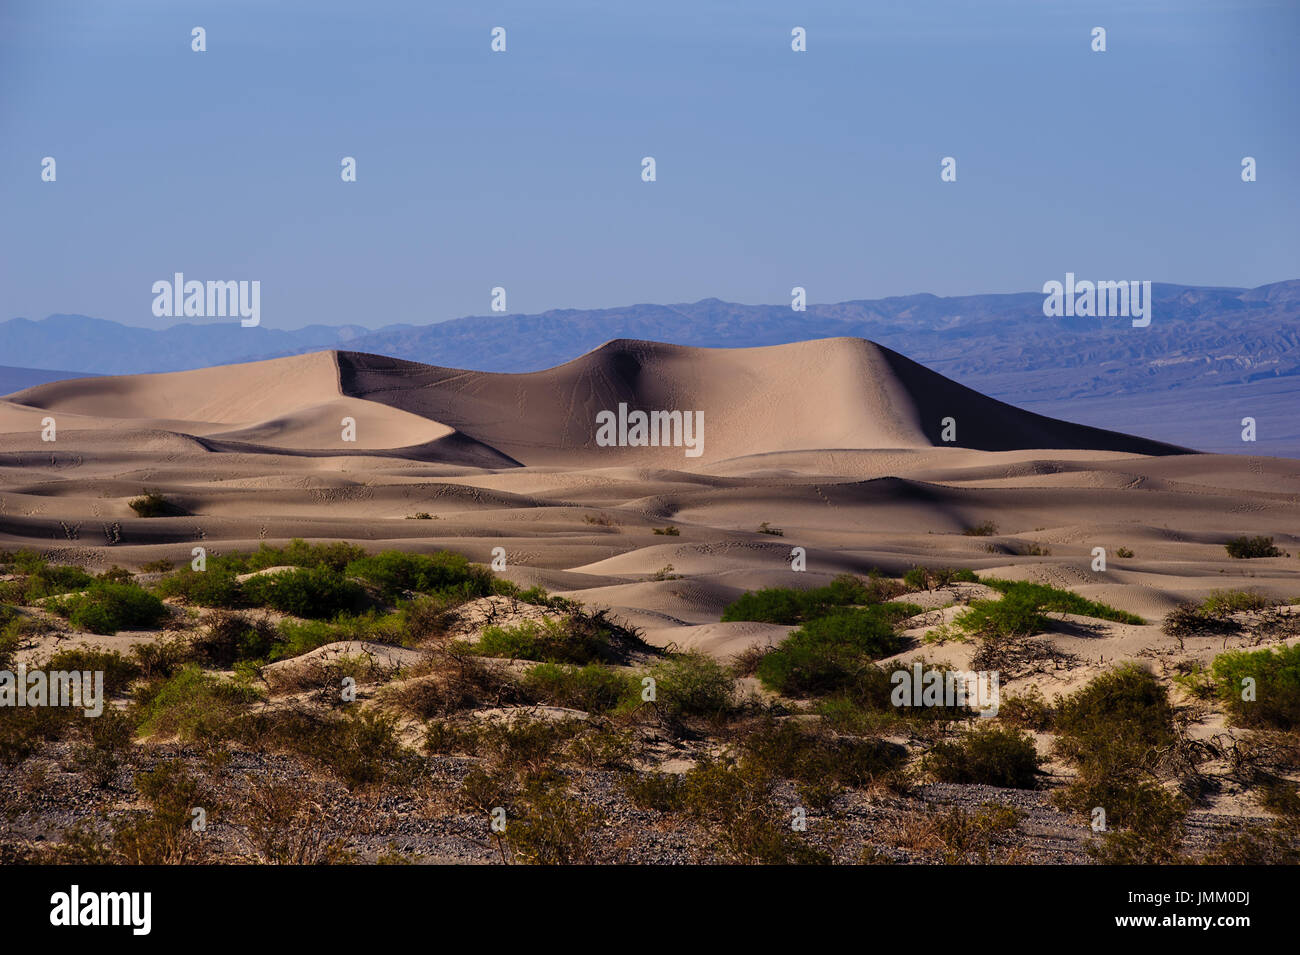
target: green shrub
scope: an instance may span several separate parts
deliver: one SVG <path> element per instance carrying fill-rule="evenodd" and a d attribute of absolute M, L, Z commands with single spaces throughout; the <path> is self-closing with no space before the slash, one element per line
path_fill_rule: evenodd
<path fill-rule="evenodd" d="M 492 575 L 485 570 L 474 566 L 463 556 L 449 552 L 440 552 L 433 554 L 415 554 L 396 551 L 387 551 L 379 554 L 354 560 L 347 565 L 345 572 L 348 576 L 359 578 L 376 587 L 387 599 L 395 599 L 409 592 L 430 593 L 455 593 L 468 598 L 487 596 L 492 593 Z"/>
<path fill-rule="evenodd" d="M 586 664 L 609 658 L 615 653 L 612 641 L 614 631 L 604 620 L 581 614 L 572 614 L 562 620 L 547 618 L 540 621 L 526 620 L 515 626 L 489 626 L 484 629 L 472 651 L 481 655 L 553 663 Z"/>
<path fill-rule="evenodd" d="M 594 664 L 580 667 L 543 663 L 529 670 L 522 680 L 522 686 L 527 694 L 540 702 L 592 712 L 605 712 L 623 707 L 635 706 L 640 700 L 641 684 L 637 678 Z"/>
<path fill-rule="evenodd" d="M 210 665 L 228 668 L 239 662 L 267 660 L 281 641 L 276 629 L 264 620 L 254 620 L 241 614 L 219 611 L 206 616 L 204 629 L 193 641 L 193 650 L 200 660 Z"/>
<path fill-rule="evenodd" d="M 187 567 L 158 581 L 154 587 L 156 593 L 164 597 L 180 597 L 195 605 L 216 608 L 235 608 L 245 605 L 246 597 L 233 569 L 221 566 L 215 566 L 201 572 L 197 572 Z"/>
<path fill-rule="evenodd" d="M 892 581 L 872 576 L 867 582 L 848 574 L 837 577 L 828 585 L 808 590 L 788 588 L 767 588 L 744 594 L 725 608 L 721 618 L 723 622 L 740 621 L 757 621 L 792 625 L 824 616 L 839 608 L 861 605 L 881 605 L 889 609 L 884 612 L 900 614 L 900 618 L 921 612 L 921 608 L 911 604 L 882 604 L 898 592 Z"/>
<path fill-rule="evenodd" d="M 1042 605 L 1038 600 L 1027 594 L 1009 594 L 997 600 L 975 600 L 970 603 L 970 608 L 955 618 L 953 622 L 956 628 L 974 636 L 986 639 L 999 639 L 1030 636 L 1047 629 L 1050 620 L 1041 613 Z"/>
<path fill-rule="evenodd" d="M 1293 730 L 1300 727 L 1300 644 L 1254 651 L 1232 651 L 1216 656 L 1211 668 L 1220 699 L 1235 724 L 1240 726 Z M 1248 679 L 1254 679 L 1254 700 L 1243 700 L 1244 682 Z"/>
<path fill-rule="evenodd" d="M 43 666 L 48 671 L 102 671 L 104 675 L 104 691 L 111 696 L 124 691 L 141 672 L 137 663 L 115 651 L 93 649 L 86 646 L 58 650 Z"/>
<path fill-rule="evenodd" d="M 22 584 L 22 602 L 29 604 L 46 597 L 84 589 L 92 583 L 94 578 L 79 567 L 46 564 L 43 560 L 28 571 L 29 575 Z"/>
<path fill-rule="evenodd" d="M 1057 734 L 1056 752 L 1078 768 L 1078 777 L 1053 797 L 1059 806 L 1087 815 L 1097 806 L 1105 810 L 1108 824 L 1134 830 L 1126 835 L 1106 838 L 1102 850 L 1111 861 L 1171 861 L 1181 839 L 1185 802 L 1164 791 L 1152 774 L 1160 752 L 1175 744 L 1174 711 L 1166 688 L 1149 672 L 1134 664 L 1123 664 L 1098 677 L 1061 703 L 1052 723 Z"/>
<path fill-rule="evenodd" d="M 559 786 L 538 784 L 526 789 L 517 817 L 508 822 L 503 836 L 517 861 L 540 865 L 563 865 L 591 863 L 594 844 L 594 832 L 604 823 L 604 815 L 600 810 L 590 806 L 567 794 Z"/>
<path fill-rule="evenodd" d="M 262 543 L 256 552 L 230 555 L 221 559 L 238 572 L 243 573 L 280 566 L 289 566 L 313 568 L 324 568 L 342 573 L 349 564 L 366 556 L 364 548 L 352 543 L 341 541 L 324 544 L 310 544 L 299 538 L 293 538 L 288 545 L 277 547 Z"/>
<path fill-rule="evenodd" d="M 1174 740 L 1173 720 L 1174 710 L 1165 687 L 1148 671 L 1134 664 L 1123 664 L 1097 677 L 1086 686 L 1061 702 L 1054 719 L 1054 727 L 1058 735 L 1057 748 L 1067 758 L 1087 768 L 1094 767 L 1102 772 L 1115 768 L 1141 764 L 1152 749 L 1170 745 Z"/>
<path fill-rule="evenodd" d="M 182 668 L 172 677 L 142 689 L 137 696 L 137 725 L 141 735 L 157 737 L 177 737 L 183 740 L 211 741 L 227 738 L 232 732 L 235 721 L 245 707 L 258 699 L 258 694 L 251 687 L 235 682 L 221 680 L 205 674 L 197 665 L 191 664 Z"/>
<path fill-rule="evenodd" d="M 850 608 L 805 623 L 758 663 L 757 676 L 765 686 L 782 694 L 795 696 L 822 695 L 850 690 L 854 686 L 863 667 L 873 661 L 902 651 L 909 642 L 896 634 L 886 616 L 875 608 Z"/>
<path fill-rule="evenodd" d="M 654 528 L 652 532 L 656 535 L 667 536 L 680 536 L 680 530 L 675 526 L 669 525 L 663 528 Z"/>
<path fill-rule="evenodd" d="M 1250 612 L 1264 610 L 1274 605 L 1273 601 L 1254 591 L 1236 590 L 1216 590 L 1199 605 L 1199 611 L 1205 615 L 1222 617 L 1241 612 Z"/>
<path fill-rule="evenodd" d="M 167 616 L 167 610 L 158 598 L 135 584 L 93 581 L 84 592 L 52 600 L 48 605 L 50 609 L 66 618 L 79 629 L 99 634 L 112 634 L 125 629 L 151 629 Z"/>
<path fill-rule="evenodd" d="M 861 788 L 881 784 L 893 787 L 899 785 L 901 772 L 907 760 L 906 748 L 890 741 L 835 734 L 824 725 L 807 724 L 792 720 L 766 720 L 741 743 L 741 763 L 743 767 L 795 782 L 803 799 L 816 808 L 826 808 L 842 787 Z"/>
<path fill-rule="evenodd" d="M 1031 582 L 984 578 L 982 582 L 1004 594 L 1000 600 L 972 600 L 970 609 L 954 620 L 955 627 L 975 636 L 994 639 L 1029 636 L 1047 629 L 1049 622 L 1045 612 L 1066 613 L 1131 624 L 1141 624 L 1145 622 L 1142 618 L 1098 602 L 1091 601 L 1069 591 Z"/>
<path fill-rule="evenodd" d="M 964 733 L 958 740 L 939 742 L 924 758 L 925 768 L 941 782 L 968 784 L 975 783 L 1007 788 L 1032 788 L 1036 785 L 1040 760 L 1032 737 L 1020 730 L 980 724 Z"/>
<path fill-rule="evenodd" d="M 362 587 L 330 568 L 322 566 L 265 574 L 243 581 L 243 589 L 248 601 L 257 606 L 267 606 L 286 614 L 309 619 L 331 618 L 342 612 L 360 609 L 367 601 Z"/>
<path fill-rule="evenodd" d="M 734 680 L 726 667 L 703 653 L 692 651 L 674 657 L 652 668 L 650 675 L 655 681 L 655 704 L 658 712 L 669 720 L 678 721 L 689 718 L 719 720 L 730 714 L 736 707 Z"/>
<path fill-rule="evenodd" d="M 1233 539 L 1224 545 L 1229 556 L 1236 559 L 1251 559 L 1277 557 L 1282 556 L 1282 552 L 1274 545 L 1273 537 L 1260 536 L 1254 537 L 1242 536 Z"/>

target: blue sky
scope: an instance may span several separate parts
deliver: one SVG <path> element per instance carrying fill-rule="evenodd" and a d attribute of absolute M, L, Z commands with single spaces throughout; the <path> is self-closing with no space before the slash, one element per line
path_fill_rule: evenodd
<path fill-rule="evenodd" d="M 783 302 L 801 284 L 813 303 L 914 293 L 954 294 L 1034 290 L 1069 270 L 1086 277 L 1251 286 L 1300 276 L 1300 57 L 1300 2 L 937 2 L 556 2 L 402 3 L 5 0 L 0 14 L 0 319 L 70 312 L 153 327 L 151 284 L 181 270 L 188 278 L 261 281 L 263 325 L 424 323 L 488 311 L 491 288 L 505 286 L 510 312 L 720 298 L 748 303 Z M 341 157 L 357 157 L 358 183 L 340 181 Z M 808 29 L 808 53 L 790 51 L 791 27 Z M 941 157 L 957 158 L 958 182 L 939 181 Z M 1256 157 L 1260 181 L 1241 183 L 1240 160 Z M 491 27 L 507 28 L 507 53 L 489 50 Z M 640 159 L 655 156 L 659 181 L 641 182 Z M 190 51 L 191 27 L 207 29 L 207 53 Z M 1092 27 L 1107 28 L 1108 52 L 1091 52 Z M 56 157 L 58 182 L 40 181 L 42 157 Z"/>

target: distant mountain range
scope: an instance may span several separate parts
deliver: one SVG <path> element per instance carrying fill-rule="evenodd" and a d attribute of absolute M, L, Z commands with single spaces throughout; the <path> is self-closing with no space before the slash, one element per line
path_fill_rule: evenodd
<path fill-rule="evenodd" d="M 749 306 L 708 299 L 695 303 L 468 317 L 425 326 L 391 325 L 376 329 L 314 325 L 291 331 L 242 327 L 234 321 L 175 326 L 159 332 L 81 316 L 55 315 L 41 321 L 15 319 L 0 323 L 0 362 L 31 369 L 72 368 L 88 373 L 117 374 L 179 370 L 331 349 L 373 353 L 429 364 L 486 371 L 536 371 L 570 360 L 612 339 L 639 339 L 709 347 L 747 347 L 843 336 L 873 340 L 990 396 L 1045 414 L 1210 450 L 1300 456 L 1300 279 L 1248 289 L 1154 284 L 1151 326 L 1136 329 L 1124 318 L 1045 318 L 1042 293 L 940 297 L 926 294 L 816 306 L 797 313 L 787 305 Z M 1254 446 L 1240 441 L 1240 419 L 1256 417 L 1259 436 Z"/>

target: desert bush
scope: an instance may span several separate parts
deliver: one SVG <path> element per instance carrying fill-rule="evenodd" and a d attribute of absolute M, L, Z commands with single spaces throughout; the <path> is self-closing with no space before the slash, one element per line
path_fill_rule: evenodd
<path fill-rule="evenodd" d="M 342 573 L 349 564 L 366 556 L 364 548 L 348 542 L 340 541 L 323 544 L 310 544 L 299 538 L 295 538 L 282 548 L 262 543 L 256 552 L 228 555 L 220 560 L 240 574 L 273 567 L 288 566 L 311 568 L 323 568 Z"/>
<path fill-rule="evenodd" d="M 66 738 L 76 725 L 76 721 L 85 721 L 81 710 L 68 707 L 34 707 L 0 706 L 0 766 L 15 767 L 37 752 L 44 743 L 53 742 Z"/>
<path fill-rule="evenodd" d="M 594 845 L 594 833 L 604 822 L 604 813 L 567 794 L 560 785 L 539 783 L 525 789 L 517 817 L 507 823 L 504 838 L 516 860 L 530 864 L 549 865 L 583 864 L 591 862 Z"/>
<path fill-rule="evenodd" d="M 979 577 L 973 571 L 963 568 L 934 568 L 918 565 L 908 570 L 903 577 L 903 583 L 912 591 L 940 589 L 949 586 L 955 582 L 979 582 Z"/>
<path fill-rule="evenodd" d="M 1178 853 L 1187 801 L 1166 791 L 1156 779 L 1160 753 L 1175 745 L 1174 711 L 1165 689 L 1148 670 L 1126 663 L 1098 677 L 1061 703 L 1054 718 L 1057 753 L 1078 767 L 1078 777 L 1053 797 L 1058 806 L 1088 815 L 1097 806 L 1105 810 L 1107 823 L 1130 831 L 1108 835 L 1096 852 L 1110 862 L 1172 861 Z"/>
<path fill-rule="evenodd" d="M 1241 536 L 1231 540 L 1224 545 L 1228 556 L 1237 559 L 1251 559 L 1277 557 L 1282 556 L 1281 550 L 1274 545 L 1273 537 L 1259 536 L 1253 537 Z"/>
<path fill-rule="evenodd" d="M 1200 606 L 1190 603 L 1183 603 L 1167 614 L 1162 624 L 1162 633 L 1180 640 L 1190 637 L 1208 636 L 1232 634 L 1240 631 L 1240 625 L 1229 617 L 1206 612 Z"/>
<path fill-rule="evenodd" d="M 1181 846 L 1185 833 L 1186 801 L 1150 781 L 1120 777 L 1116 779 L 1094 781 L 1082 792 L 1066 790 L 1067 794 L 1075 797 L 1073 808 L 1087 814 L 1093 806 L 1105 808 L 1108 830 L 1100 842 L 1090 847 L 1090 852 L 1100 863 L 1115 865 L 1135 865 L 1176 864 L 1184 861 Z"/>
<path fill-rule="evenodd" d="M 233 568 L 217 564 L 200 573 L 187 567 L 158 581 L 154 586 L 154 592 L 163 597 L 179 597 L 190 603 L 200 606 L 218 608 L 236 608 L 246 604 L 246 597 Z"/>
<path fill-rule="evenodd" d="M 882 607 L 881 612 L 893 615 L 893 619 L 900 619 L 920 612 L 921 608 L 912 604 L 888 604 L 883 602 L 897 595 L 898 588 L 884 578 L 873 577 L 864 582 L 861 578 L 845 574 L 836 578 L 827 586 L 805 590 L 786 588 L 767 588 L 744 594 L 725 608 L 721 618 L 722 622 L 739 621 L 757 621 L 792 625 L 824 616 L 840 608 L 861 605 Z"/>
<path fill-rule="evenodd" d="M 17 585 L 17 600 L 24 604 L 30 604 L 49 596 L 82 590 L 93 583 L 94 578 L 80 567 L 48 564 L 42 559 L 36 557 L 34 561 L 24 560 L 17 564 L 21 572 L 26 573 L 26 578 Z"/>
<path fill-rule="evenodd" d="M 53 611 L 65 617 L 79 629 L 99 634 L 112 634 L 124 629 L 151 629 L 167 616 L 167 610 L 157 597 L 134 584 L 92 581 L 84 592 L 54 599 L 46 605 Z"/>
<path fill-rule="evenodd" d="M 1291 646 L 1253 651 L 1232 651 L 1216 656 L 1211 668 L 1221 702 L 1234 723 L 1241 726 L 1290 730 L 1300 728 L 1300 644 Z M 1244 699 L 1247 679 L 1253 680 L 1253 699 Z"/>
<path fill-rule="evenodd" d="M 343 714 L 310 712 L 296 709 L 254 711 L 243 714 L 234 725 L 233 737 L 258 750 L 279 750 L 296 754 L 331 772 L 351 790 L 411 783 L 418 771 L 418 764 L 413 754 L 402 746 L 397 733 L 397 722 L 393 716 L 351 705 Z"/>
<path fill-rule="evenodd" d="M 934 746 L 924 759 L 924 767 L 939 781 L 951 783 L 975 783 L 1007 788 L 1035 788 L 1040 760 L 1032 737 L 1020 730 L 1010 727 L 1003 728 L 982 724 L 965 732 L 956 741 L 943 741 Z"/>
<path fill-rule="evenodd" d="M 1030 594 L 1007 594 L 999 600 L 973 600 L 968 609 L 956 617 L 953 622 L 956 628 L 973 636 L 985 639 L 1001 639 L 1030 636 L 1048 628 L 1049 620 L 1042 612 L 1042 603 Z"/>
<path fill-rule="evenodd" d="M 1140 625 L 1145 623 L 1144 619 L 1137 615 L 1117 609 L 1106 604 L 1089 600 L 1070 591 L 1026 581 L 1013 581 L 996 578 L 980 578 L 982 582 L 1007 596 L 1012 596 L 1036 602 L 1043 611 L 1066 613 L 1129 624 Z"/>
<path fill-rule="evenodd" d="M 248 839 L 263 863 L 285 865 L 317 865 L 344 861 L 346 854 L 340 842 L 329 838 L 323 810 L 302 787 L 271 781 L 264 781 L 248 776 L 249 787 L 246 800 L 238 816 Z"/>
<path fill-rule="evenodd" d="M 782 694 L 795 696 L 822 695 L 847 690 L 855 684 L 857 675 L 865 665 L 877 659 L 900 652 L 908 642 L 896 634 L 887 619 L 873 608 L 854 608 L 805 623 L 758 663 L 757 676 L 765 686 Z"/>
<path fill-rule="evenodd" d="M 1000 700 L 998 714 L 999 722 L 1024 729 L 1046 731 L 1052 728 L 1053 711 L 1040 690 L 1034 685 L 1027 690 L 1014 696 L 1005 696 Z"/>
<path fill-rule="evenodd" d="M 806 724 L 791 720 L 779 721 L 768 719 L 743 739 L 740 749 L 743 767 L 795 782 L 801 797 L 809 806 L 825 809 L 844 787 L 862 788 L 880 785 L 896 789 L 901 786 L 901 773 L 907 760 L 906 748 L 890 741 L 837 734 L 822 724 Z"/>
<path fill-rule="evenodd" d="M 348 564 L 345 571 L 348 576 L 360 578 L 378 589 L 388 599 L 395 599 L 409 593 L 456 593 L 467 599 L 490 595 L 493 591 L 491 574 L 484 569 L 473 565 L 462 555 L 444 551 L 432 554 L 416 554 L 397 551 L 386 551 L 379 554 L 357 559 Z"/>
<path fill-rule="evenodd" d="M 669 525 L 663 528 L 654 528 L 652 532 L 656 535 L 667 536 L 680 536 L 680 530 L 675 526 Z"/>
<path fill-rule="evenodd" d="M 616 709 L 633 707 L 640 701 L 641 683 L 636 677 L 593 664 L 582 667 L 544 663 L 530 669 L 521 682 L 525 693 L 540 702 L 592 712 L 605 712 Z"/>
<path fill-rule="evenodd" d="M 138 667 L 142 678 L 151 682 L 169 678 L 186 664 L 196 662 L 194 651 L 189 641 L 180 637 L 156 639 L 148 642 L 136 644 L 132 649 L 132 654 Z"/>
<path fill-rule="evenodd" d="M 427 667 L 429 672 L 405 682 L 389 691 L 393 700 L 402 707 L 422 719 L 446 716 L 479 706 L 499 706 L 533 701 L 530 693 L 522 689 L 503 668 L 486 664 L 467 653 L 448 650 L 434 653 Z"/>
<path fill-rule="evenodd" d="M 286 614 L 309 619 L 331 618 L 342 612 L 360 610 L 366 602 L 364 589 L 333 569 L 322 566 L 305 568 L 257 576 L 244 581 L 242 586 L 248 602 L 256 606 L 266 606 Z"/>
<path fill-rule="evenodd" d="M 764 534 L 774 536 L 784 536 L 784 532 L 783 529 L 770 525 L 768 521 L 763 521 L 758 528 L 758 532 Z"/>
<path fill-rule="evenodd" d="M 1216 590 L 1203 600 L 1199 607 L 1201 613 L 1211 616 L 1226 616 L 1234 613 L 1260 611 L 1273 606 L 1275 602 L 1255 591 L 1239 590 Z"/>
<path fill-rule="evenodd" d="M 251 687 L 206 675 L 196 664 L 189 664 L 167 679 L 139 689 L 135 703 L 138 729 L 142 736 L 165 738 L 170 737 L 205 742 L 229 738 L 234 723 L 248 705 L 260 698 Z"/>
<path fill-rule="evenodd" d="M 74 750 L 73 759 L 78 771 L 86 775 L 95 788 L 105 788 L 115 781 L 120 768 L 131 760 L 133 754 L 134 724 L 127 713 L 115 708 L 106 708 L 100 716 L 86 721 L 85 735 L 89 739 Z"/>
<path fill-rule="evenodd" d="M 571 612 L 561 620 L 546 618 L 540 621 L 526 620 L 515 626 L 490 626 L 485 628 L 471 651 L 482 655 L 549 663 L 586 664 L 600 661 L 616 662 L 630 651 L 649 649 L 634 632 L 612 621 L 602 609 L 594 613 Z"/>
<path fill-rule="evenodd" d="M 1125 664 L 1095 678 L 1086 686 L 1061 702 L 1054 719 L 1058 751 L 1067 758 L 1085 767 L 1102 771 L 1140 764 L 1149 751 L 1174 743 L 1173 710 L 1167 690 L 1150 672 L 1134 664 Z"/>
<path fill-rule="evenodd" d="M 710 832 L 714 849 L 725 859 L 745 863 L 770 864 L 824 864 L 830 861 L 826 853 L 808 844 L 790 830 L 787 814 L 773 804 L 772 793 L 774 779 L 770 773 L 754 763 L 739 766 L 706 761 L 686 773 L 681 784 L 683 812 Z"/>
<path fill-rule="evenodd" d="M 192 646 L 195 656 L 205 664 L 228 668 L 241 661 L 265 661 L 281 641 L 278 631 L 265 619 L 254 619 L 242 614 L 223 611 L 217 611 L 204 616 L 202 632 L 193 639 Z"/>
<path fill-rule="evenodd" d="M 128 505 L 140 518 L 148 518 L 185 515 L 185 511 L 175 503 L 168 500 L 160 492 L 145 489 L 142 496 L 128 501 Z"/>
<path fill-rule="evenodd" d="M 139 773 L 135 778 L 136 787 L 148 805 L 148 810 L 115 821 L 112 839 L 113 848 L 123 862 L 132 865 L 182 864 L 195 861 L 200 849 L 199 836 L 191 829 L 192 809 L 201 804 L 198 784 L 179 763 L 163 763 L 152 771 Z"/>
<path fill-rule="evenodd" d="M 962 532 L 965 536 L 985 537 L 992 536 L 997 534 L 997 526 L 992 520 L 987 520 L 978 524 L 966 527 Z"/>
<path fill-rule="evenodd" d="M 658 713 L 667 720 L 675 722 L 689 719 L 722 720 L 736 709 L 734 681 L 727 668 L 703 653 L 693 651 L 678 655 L 651 668 L 650 675 L 655 681 L 655 706 Z M 640 690 L 640 680 L 635 689 Z"/>
<path fill-rule="evenodd" d="M 1124 559 L 1131 558 L 1134 556 L 1134 552 L 1130 549 L 1124 546 L 1116 547 L 1115 554 L 1116 557 Z"/>
<path fill-rule="evenodd" d="M 417 645 L 425 641 L 445 637 L 458 618 L 458 608 L 464 603 L 459 597 L 444 595 L 423 595 L 415 599 L 404 603 L 399 608 L 403 629 L 413 643 Z"/>
<path fill-rule="evenodd" d="M 104 675 L 104 692 L 109 695 L 115 695 L 124 691 L 142 673 L 136 662 L 116 651 L 96 649 L 84 645 L 60 650 L 48 659 L 43 668 L 48 671 L 102 671 Z"/>

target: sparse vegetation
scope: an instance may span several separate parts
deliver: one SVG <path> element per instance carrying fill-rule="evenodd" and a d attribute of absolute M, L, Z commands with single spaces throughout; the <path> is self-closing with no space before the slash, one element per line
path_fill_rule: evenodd
<path fill-rule="evenodd" d="M 1228 556 L 1237 559 L 1252 559 L 1276 557 L 1282 556 L 1282 551 L 1274 545 L 1273 537 L 1259 536 L 1253 537 L 1241 536 L 1231 540 L 1224 545 Z"/>
<path fill-rule="evenodd" d="M 906 587 L 886 578 L 870 577 L 865 581 L 852 575 L 841 575 L 827 586 L 805 590 L 786 588 L 768 588 L 746 593 L 724 609 L 721 621 L 755 621 L 785 624 L 797 624 L 824 616 L 834 609 L 862 605 L 882 605 L 882 612 L 894 619 L 901 619 L 921 612 L 921 608 L 912 604 L 883 604 L 893 597 L 907 591 Z"/>
<path fill-rule="evenodd" d="M 993 536 L 997 534 L 998 530 L 997 526 L 992 520 L 987 520 L 978 524 L 966 527 L 962 532 L 964 536 L 983 537 Z"/>
<path fill-rule="evenodd" d="M 179 516 L 185 513 L 183 509 L 156 491 L 145 489 L 142 496 L 128 501 L 128 505 L 140 518 L 148 518 L 172 516 Z"/>
<path fill-rule="evenodd" d="M 1211 668 L 1220 700 L 1235 724 L 1250 727 L 1271 728 L 1290 731 L 1300 729 L 1300 645 L 1253 651 L 1232 651 L 1216 656 Z"/>
<path fill-rule="evenodd" d="M 964 732 L 957 740 L 939 742 L 925 755 L 925 768 L 939 780 L 951 783 L 976 783 L 1007 788 L 1033 788 L 1036 784 L 1040 760 L 1032 737 L 1018 729 L 981 724 Z"/>
<path fill-rule="evenodd" d="M 157 597 L 132 583 L 115 583 L 107 581 L 93 581 L 84 592 L 50 600 L 47 605 L 49 609 L 67 618 L 74 627 L 97 634 L 111 634 L 128 629 L 151 629 L 167 616 L 167 610 Z"/>

